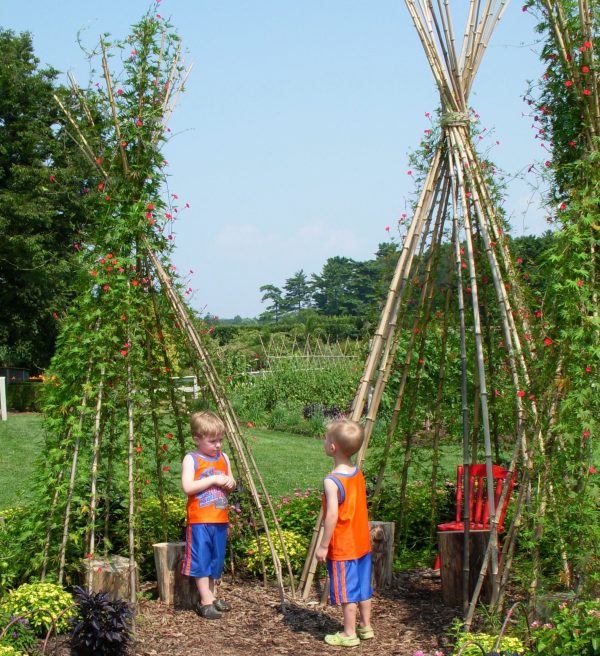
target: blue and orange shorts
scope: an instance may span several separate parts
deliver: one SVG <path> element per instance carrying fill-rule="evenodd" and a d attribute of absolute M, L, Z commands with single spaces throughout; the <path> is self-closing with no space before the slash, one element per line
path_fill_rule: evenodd
<path fill-rule="evenodd" d="M 209 577 L 216 580 L 221 578 L 225 559 L 228 523 L 200 523 L 198 524 L 188 524 L 186 531 L 186 544 L 182 568 L 183 575 L 199 578 Z"/>
<path fill-rule="evenodd" d="M 330 583 L 330 599 L 332 604 L 357 603 L 372 598 L 371 575 L 371 552 L 357 559 L 339 561 L 331 560 L 327 561 Z"/>

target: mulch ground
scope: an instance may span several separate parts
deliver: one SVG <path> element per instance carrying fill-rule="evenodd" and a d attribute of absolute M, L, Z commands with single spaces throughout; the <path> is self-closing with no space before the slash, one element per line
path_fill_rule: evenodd
<path fill-rule="evenodd" d="M 204 620 L 191 611 L 176 611 L 157 600 L 144 600 L 140 603 L 135 628 L 135 646 L 131 653 L 137 656 L 255 656 L 285 655 L 304 656 L 348 651 L 340 647 L 329 647 L 322 641 L 325 634 L 341 630 L 341 609 L 335 606 L 319 607 L 316 602 L 288 602 L 282 612 L 277 592 L 252 582 L 224 579 L 218 595 L 232 603 L 233 610 L 216 621 Z M 375 656 L 412 656 L 418 648 L 428 654 L 448 646 L 444 634 L 459 611 L 442 605 L 440 582 L 425 572 L 396 574 L 392 587 L 373 598 L 373 625 L 377 638 L 362 643 L 350 652 Z M 62 656 L 68 656 L 68 645 L 63 638 L 48 646 L 47 653 Z"/>

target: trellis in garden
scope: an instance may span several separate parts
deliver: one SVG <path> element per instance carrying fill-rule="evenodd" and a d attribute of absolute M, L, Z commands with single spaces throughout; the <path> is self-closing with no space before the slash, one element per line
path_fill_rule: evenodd
<path fill-rule="evenodd" d="M 236 477 L 251 498 L 255 528 L 263 530 L 274 564 L 282 601 L 284 592 L 282 568 L 272 540 L 280 540 L 293 592 L 293 579 L 275 513 L 259 472 L 202 338 L 203 326 L 191 316 L 182 298 L 188 290 L 170 262 L 173 219 L 187 208 L 169 191 L 161 149 L 170 134 L 167 124 L 190 70 L 182 66 L 180 41 L 154 8 L 136 25 L 127 41 L 110 43 L 103 37 L 96 54 L 101 66 L 97 82 L 88 90 L 80 88 L 72 78 L 72 94 L 55 97 L 64 112 L 67 130 L 78 145 L 92 168 L 79 193 L 94 196 L 93 226 L 82 242 L 73 246 L 80 254 L 82 275 L 77 298 L 62 319 L 63 325 L 46 387 L 47 465 L 41 476 L 48 504 L 42 519 L 46 539 L 39 564 L 43 578 L 52 568 L 60 583 L 71 574 L 86 553 L 90 560 L 97 554 L 128 553 L 131 601 L 135 601 L 135 560 L 140 552 L 152 546 L 140 544 L 140 527 L 154 528 L 153 542 L 168 539 L 167 526 L 172 523 L 170 494 L 181 496 L 177 479 L 171 472 L 172 462 L 180 462 L 189 443 L 188 410 L 182 403 L 173 377 L 191 369 L 214 401 L 224 421 Z M 87 584 L 91 584 L 92 568 L 87 567 Z M 69 184 L 52 176 L 53 184 Z M 158 498 L 158 513 L 151 514 Z"/>
<path fill-rule="evenodd" d="M 389 291 L 353 403 L 352 419 L 361 418 L 368 396 L 372 395 L 365 421 L 366 439 L 357 460 L 363 462 L 386 388 L 393 401 L 376 489 L 375 504 L 390 450 L 401 438 L 403 442 L 400 500 L 401 509 L 405 498 L 416 422 L 415 401 L 426 376 L 438 375 L 431 394 L 423 400 L 433 421 L 431 487 L 434 500 L 438 473 L 443 404 L 453 401 L 444 395 L 450 363 L 449 338 L 456 334 L 460 347 L 461 409 L 464 464 L 473 463 L 478 441 L 483 440 L 490 504 L 490 538 L 478 582 L 468 607 L 468 520 L 465 533 L 464 610 L 471 618 L 487 571 L 491 569 L 493 605 L 502 604 L 531 464 L 529 453 L 533 439 L 543 450 L 543 436 L 535 427 L 538 410 L 527 363 L 535 356 L 533 342 L 540 334 L 540 325 L 532 325 L 519 284 L 517 266 L 510 254 L 503 223 L 490 187 L 490 166 L 479 158 L 473 145 L 473 114 L 468 105 L 469 94 L 493 31 L 508 3 L 503 0 L 470 0 L 466 5 L 466 27 L 461 35 L 456 35 L 448 2 L 425 0 L 405 0 L 440 92 L 441 111 L 440 130 L 431 143 L 429 166 L 405 236 Z M 493 438 L 498 438 L 496 397 L 498 393 L 512 416 L 509 432 L 515 442 L 509 467 L 512 477 L 518 464 L 524 473 L 513 519 L 503 543 L 501 560 L 498 552 L 497 523 L 492 476 Z M 308 596 L 316 570 L 315 549 L 321 536 L 318 522 L 300 584 L 304 598 Z M 442 310 L 432 311 L 441 274 L 440 265 L 450 257 L 453 262 L 441 286 L 445 294 Z M 428 345 L 434 340 L 438 346 L 435 363 L 426 362 Z M 397 435 L 401 418 L 405 419 L 401 437 Z M 499 504 L 503 503 L 508 487 L 507 479 Z"/>

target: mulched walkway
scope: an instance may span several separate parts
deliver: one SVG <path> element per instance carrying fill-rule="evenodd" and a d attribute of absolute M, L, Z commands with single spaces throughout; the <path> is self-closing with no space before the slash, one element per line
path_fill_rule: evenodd
<path fill-rule="evenodd" d="M 296 602 L 287 604 L 282 613 L 276 590 L 265 588 L 255 582 L 224 579 L 218 594 L 232 603 L 234 609 L 217 621 L 203 620 L 191 611 L 176 611 L 157 600 L 144 600 L 140 603 L 135 630 L 134 656 L 274 656 L 285 655 L 304 656 L 344 652 L 344 648 L 327 646 L 323 641 L 323 634 L 342 630 L 340 608 L 329 606 L 321 608 L 314 602 Z M 440 579 L 431 578 L 430 571 L 396 574 L 392 587 L 373 598 L 373 623 L 377 638 L 362 643 L 350 652 L 375 656 L 411 656 L 419 649 L 428 654 L 447 647 L 446 632 L 459 610 L 442 605 Z M 47 649 L 48 654 L 67 656 L 69 652 L 65 640 L 61 640 Z"/>

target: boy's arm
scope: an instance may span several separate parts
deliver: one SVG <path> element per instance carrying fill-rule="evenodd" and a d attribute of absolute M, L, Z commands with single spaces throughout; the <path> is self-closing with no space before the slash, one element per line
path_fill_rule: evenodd
<path fill-rule="evenodd" d="M 218 474 L 202 478 L 198 480 L 194 480 L 195 470 L 193 457 L 188 453 L 184 458 L 182 465 L 181 485 L 183 490 L 186 495 L 191 496 L 195 495 L 213 486 L 226 487 L 230 484 L 231 477 L 224 474 Z"/>
<path fill-rule="evenodd" d="M 336 526 L 338 518 L 338 487 L 333 480 L 326 478 L 324 482 L 325 500 L 326 504 L 325 511 L 325 515 L 323 523 L 323 534 L 315 555 L 318 562 L 325 562 L 327 557 L 328 548 Z"/>

